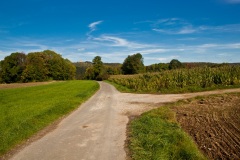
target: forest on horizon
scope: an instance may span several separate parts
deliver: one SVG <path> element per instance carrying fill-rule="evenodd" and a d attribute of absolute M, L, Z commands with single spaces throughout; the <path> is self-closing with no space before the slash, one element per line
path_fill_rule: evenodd
<path fill-rule="evenodd" d="M 108 79 L 109 75 L 131 74 L 150 73 L 176 69 L 183 68 L 189 69 L 199 67 L 219 67 L 225 65 L 240 65 L 240 63 L 220 63 L 222 64 L 207 62 L 181 62 L 175 58 L 168 63 L 158 63 L 145 66 L 143 62 L 145 58 L 139 53 L 127 56 L 123 63 L 106 63 L 102 62 L 101 57 L 97 56 L 91 61 L 93 62 L 88 61 L 84 62 L 72 62 L 67 59 L 61 58 L 63 57 L 59 54 L 51 50 L 47 50 L 39 52 L 33 52 L 28 54 L 16 52 L 4 58 L 4 60 L 0 61 L 0 83 L 32 82 L 55 80 L 87 79 L 94 80 L 103 80 Z"/>

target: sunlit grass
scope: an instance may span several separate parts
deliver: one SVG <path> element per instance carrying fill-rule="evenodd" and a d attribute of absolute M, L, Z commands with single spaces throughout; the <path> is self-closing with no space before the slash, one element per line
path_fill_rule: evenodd
<path fill-rule="evenodd" d="M 58 82 L 47 85 L 14 89 L 8 89 L 0 90 L 0 155 L 1 155 L 17 144 L 25 140 L 38 131 L 42 129 L 48 125 L 62 116 L 70 112 L 79 106 L 83 102 L 86 100 L 98 90 L 99 86 L 97 82 L 91 81 L 67 81 L 63 82 Z"/>
<path fill-rule="evenodd" d="M 130 125 L 130 140 L 129 145 L 132 159 L 135 160 L 194 160 L 202 160 L 206 159 L 200 152 L 191 138 L 182 130 L 180 126 L 177 122 L 175 118 L 174 112 L 173 112 L 167 107 L 162 107 L 145 113 L 138 118 L 132 121 Z"/>

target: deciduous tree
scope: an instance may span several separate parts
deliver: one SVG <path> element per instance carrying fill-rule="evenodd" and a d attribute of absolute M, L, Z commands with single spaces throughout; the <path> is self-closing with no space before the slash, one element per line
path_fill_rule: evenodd
<path fill-rule="evenodd" d="M 169 65 L 169 69 L 171 70 L 172 69 L 182 68 L 183 67 L 182 63 L 178 60 L 176 59 L 172 59 Z"/>
<path fill-rule="evenodd" d="M 144 68 L 143 59 L 142 55 L 139 53 L 135 54 L 130 56 L 130 54 L 124 61 L 122 66 L 122 70 L 124 74 L 136 74 L 144 72 Z"/>
<path fill-rule="evenodd" d="M 21 75 L 24 70 L 26 66 L 26 55 L 24 53 L 20 53 L 16 52 L 17 53 L 13 53 L 9 56 L 5 57 L 5 59 L 0 63 L 1 67 L 1 78 L 3 82 L 8 83 L 20 82 L 21 80 Z"/>

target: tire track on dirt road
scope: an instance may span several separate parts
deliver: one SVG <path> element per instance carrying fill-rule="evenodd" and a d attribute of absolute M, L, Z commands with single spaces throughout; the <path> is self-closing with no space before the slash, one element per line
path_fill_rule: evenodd
<path fill-rule="evenodd" d="M 124 148 L 126 137 L 126 128 L 128 121 L 128 116 L 133 115 L 138 115 L 148 110 L 161 106 L 163 103 L 176 101 L 182 99 L 194 97 L 200 95 L 223 93 L 222 91 L 215 91 L 195 93 L 185 94 L 156 95 L 146 94 L 142 94 L 120 93 L 112 86 L 104 82 L 99 82 L 100 86 L 100 90 L 92 97 L 80 107 L 60 122 L 53 131 L 50 132 L 41 138 L 22 149 L 11 157 L 12 160 L 65 160 L 63 159 L 72 160 L 123 160 L 127 158 Z M 233 89 L 231 90 L 225 90 L 224 92 L 240 92 L 240 89 Z"/>

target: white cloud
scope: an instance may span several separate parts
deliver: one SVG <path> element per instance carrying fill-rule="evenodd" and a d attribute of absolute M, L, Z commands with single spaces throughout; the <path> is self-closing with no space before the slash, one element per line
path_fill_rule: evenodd
<path fill-rule="evenodd" d="M 178 33 L 179 34 L 189 34 L 197 32 L 198 31 L 190 26 L 186 26 L 186 27 L 181 28 Z"/>
<path fill-rule="evenodd" d="M 135 51 L 136 53 L 140 53 L 144 55 L 148 54 L 159 53 L 164 53 L 170 51 L 168 49 L 154 48 L 152 49 L 148 49 Z"/>
<path fill-rule="evenodd" d="M 227 24 L 229 25 L 215 26 L 208 26 L 204 25 L 200 26 L 196 26 L 194 27 L 191 25 L 186 26 L 177 28 L 162 28 L 164 29 L 153 28 L 152 30 L 160 33 L 169 34 L 187 34 L 207 32 L 220 33 L 226 32 L 226 33 L 230 32 L 234 33 L 236 32 L 240 32 L 240 24 Z"/>
<path fill-rule="evenodd" d="M 129 44 L 130 43 L 126 40 L 118 37 L 108 36 L 102 35 L 104 36 L 96 37 L 98 38 L 93 38 L 93 40 L 100 41 L 107 41 L 112 43 L 114 43 L 110 45 L 115 46 L 126 46 L 126 48 Z"/>
<path fill-rule="evenodd" d="M 194 33 L 199 31 L 195 28 L 194 28 L 192 24 L 182 19 L 178 18 L 169 18 L 167 19 L 162 19 L 158 20 L 151 26 L 155 27 L 151 30 L 158 32 L 168 34 L 189 34 Z"/>
<path fill-rule="evenodd" d="M 185 41 L 191 41 L 199 39 L 197 38 L 190 37 L 186 38 L 180 38 L 176 40 Z"/>
<path fill-rule="evenodd" d="M 91 23 L 87 26 L 89 27 L 90 31 L 86 33 L 86 34 L 88 38 L 89 39 L 93 38 L 92 37 L 91 33 L 95 31 L 96 29 L 97 31 L 97 25 L 101 24 L 103 21 L 98 21 Z"/>
<path fill-rule="evenodd" d="M 90 29 L 90 33 L 96 30 L 97 29 L 97 25 L 101 24 L 103 21 L 97 21 L 95 22 L 94 22 L 88 25 L 88 26 Z"/>
<path fill-rule="evenodd" d="M 189 34 L 195 33 L 199 30 L 194 29 L 190 27 L 182 27 L 184 28 L 176 29 L 157 29 L 155 28 L 151 30 L 161 33 L 170 34 L 180 34 L 178 35 Z"/>
<path fill-rule="evenodd" d="M 218 25 L 214 26 L 202 25 L 197 26 L 190 23 L 185 20 L 177 18 L 170 18 L 168 19 L 161 19 L 154 22 L 152 22 L 152 30 L 160 33 L 169 34 L 174 34 L 178 35 L 198 33 L 211 32 L 221 33 L 224 32 L 240 32 L 240 24 L 234 24 Z"/>
<path fill-rule="evenodd" d="M 227 3 L 235 4 L 240 3 L 240 0 L 223 0 Z"/>
<path fill-rule="evenodd" d="M 240 43 L 236 43 L 222 44 L 218 44 L 208 43 L 210 44 L 206 44 L 198 45 L 197 48 L 211 48 L 216 50 L 219 49 L 239 49 L 240 47 Z"/>
<path fill-rule="evenodd" d="M 144 60 L 152 60 L 150 61 L 154 60 L 157 61 L 155 60 L 162 62 L 167 61 L 169 59 L 165 57 L 144 57 Z"/>
<path fill-rule="evenodd" d="M 173 59 L 177 59 L 181 56 L 177 55 L 173 55 L 171 56 L 156 57 L 146 57 L 148 56 L 144 57 L 144 60 L 146 60 L 150 62 L 150 64 L 157 63 L 161 63 L 159 62 L 164 63 L 168 63 Z"/>
<path fill-rule="evenodd" d="M 102 35 L 99 37 L 92 38 L 93 40 L 102 42 L 105 44 L 103 45 L 114 47 L 125 47 L 135 49 L 142 48 L 151 47 L 154 45 L 144 44 L 133 42 L 132 42 L 123 38 L 118 37 L 114 36 Z M 109 42 L 111 43 L 108 43 Z"/>
<path fill-rule="evenodd" d="M 240 32 L 240 24 L 225 24 L 227 25 L 215 26 L 209 26 L 203 25 L 198 27 L 199 30 L 201 31 L 205 31 L 218 32 L 222 33 L 223 32 Z"/>
<path fill-rule="evenodd" d="M 79 48 L 76 50 L 81 51 L 85 51 L 85 48 Z"/>

